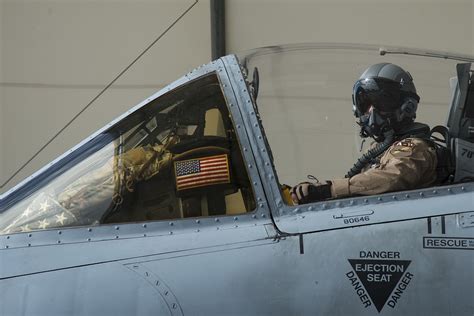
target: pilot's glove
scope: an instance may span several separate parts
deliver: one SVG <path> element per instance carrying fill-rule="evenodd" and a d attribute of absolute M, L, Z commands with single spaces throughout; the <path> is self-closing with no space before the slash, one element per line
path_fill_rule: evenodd
<path fill-rule="evenodd" d="M 291 190 L 291 198 L 295 204 L 304 204 L 318 201 L 327 199 L 331 197 L 331 182 L 325 183 L 318 183 L 302 182 L 295 186 Z"/>

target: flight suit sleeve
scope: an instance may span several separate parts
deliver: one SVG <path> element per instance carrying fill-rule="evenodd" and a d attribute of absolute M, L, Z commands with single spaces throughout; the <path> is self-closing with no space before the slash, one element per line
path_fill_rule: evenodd
<path fill-rule="evenodd" d="M 437 160 L 435 148 L 426 141 L 415 138 L 409 138 L 398 142 L 391 146 L 383 155 L 380 161 L 380 164 L 350 178 L 332 180 L 331 192 L 332 198 L 340 198 L 355 195 L 371 195 L 394 191 L 407 190 L 425 187 L 434 184 L 436 180 L 436 170 Z"/>

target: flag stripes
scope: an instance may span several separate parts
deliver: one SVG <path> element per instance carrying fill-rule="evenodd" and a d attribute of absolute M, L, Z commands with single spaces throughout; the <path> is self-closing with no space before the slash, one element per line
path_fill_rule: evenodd
<path fill-rule="evenodd" d="M 175 162 L 176 186 L 177 190 L 181 190 L 217 184 L 230 183 L 230 178 L 228 156 L 225 154 L 215 156 L 198 158 Z"/>

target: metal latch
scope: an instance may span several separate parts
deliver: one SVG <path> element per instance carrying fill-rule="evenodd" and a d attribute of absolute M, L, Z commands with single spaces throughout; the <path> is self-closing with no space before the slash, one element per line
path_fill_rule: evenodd
<path fill-rule="evenodd" d="M 463 228 L 474 227 L 474 212 L 467 212 L 469 213 L 465 213 L 459 214 L 459 226 Z"/>

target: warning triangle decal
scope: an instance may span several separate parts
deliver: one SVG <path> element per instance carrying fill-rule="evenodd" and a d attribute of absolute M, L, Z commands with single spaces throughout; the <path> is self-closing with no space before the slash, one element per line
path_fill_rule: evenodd
<path fill-rule="evenodd" d="M 353 269 L 364 286 L 372 301 L 379 312 L 381 311 L 390 295 L 411 262 L 408 260 L 381 260 L 359 259 L 348 259 Z"/>

